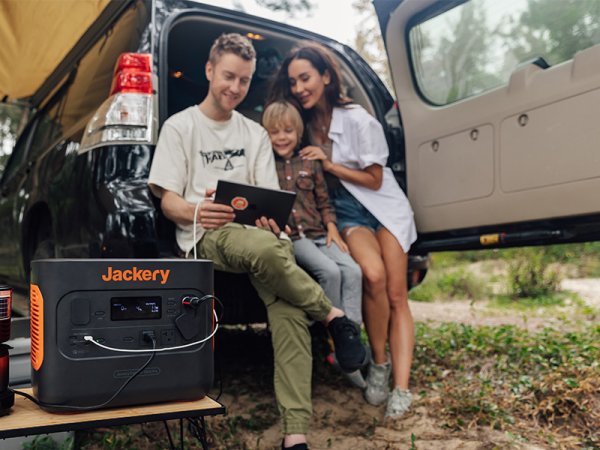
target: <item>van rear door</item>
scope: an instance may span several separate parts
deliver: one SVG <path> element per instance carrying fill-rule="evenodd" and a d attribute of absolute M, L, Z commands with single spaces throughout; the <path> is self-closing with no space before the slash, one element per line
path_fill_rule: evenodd
<path fill-rule="evenodd" d="M 558 2 L 551 0 L 497 2 L 489 0 L 454 1 L 414 0 L 374 0 L 387 49 L 405 134 L 408 195 L 414 210 L 420 238 L 417 247 L 423 250 L 464 249 L 484 246 L 518 245 L 600 239 L 600 146 L 600 24 L 600 5 L 595 2 Z"/>

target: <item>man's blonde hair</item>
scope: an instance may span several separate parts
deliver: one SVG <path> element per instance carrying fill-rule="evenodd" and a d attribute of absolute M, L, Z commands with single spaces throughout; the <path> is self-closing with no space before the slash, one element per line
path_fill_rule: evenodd
<path fill-rule="evenodd" d="M 304 130 L 304 124 L 301 116 L 298 110 L 291 103 L 282 101 L 275 101 L 277 102 L 270 103 L 263 112 L 262 121 L 263 126 L 267 129 L 283 125 L 290 124 L 295 128 L 298 134 L 298 140 L 301 141 Z"/>
<path fill-rule="evenodd" d="M 252 44 L 249 39 L 237 33 L 231 33 L 227 34 L 223 34 L 216 39 L 211 47 L 208 59 L 211 64 L 215 65 L 219 60 L 223 54 L 228 53 L 234 54 L 247 61 L 255 62 L 256 58 L 256 52 Z"/>

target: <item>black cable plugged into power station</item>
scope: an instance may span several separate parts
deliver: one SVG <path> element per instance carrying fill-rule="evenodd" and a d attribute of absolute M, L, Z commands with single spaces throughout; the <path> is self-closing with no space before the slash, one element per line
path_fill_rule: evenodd
<path fill-rule="evenodd" d="M 74 406 L 55 404 L 51 404 L 38 401 L 36 398 L 29 394 L 24 392 L 12 389 L 11 390 L 14 394 L 19 395 L 28 399 L 40 406 L 55 409 L 77 410 L 80 411 L 92 410 L 102 408 L 110 404 L 125 388 L 125 387 L 146 369 L 153 359 L 155 355 L 156 343 L 154 336 L 149 333 L 143 335 L 143 339 L 147 342 L 152 342 L 152 349 L 146 350 L 150 352 L 150 356 L 146 362 L 132 375 L 128 378 L 110 398 L 104 402 L 100 404 L 88 406 Z"/>

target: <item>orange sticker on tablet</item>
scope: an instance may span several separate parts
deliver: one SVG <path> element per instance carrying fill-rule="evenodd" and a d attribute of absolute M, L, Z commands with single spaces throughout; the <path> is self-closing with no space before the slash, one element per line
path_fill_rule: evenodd
<path fill-rule="evenodd" d="M 239 210 L 245 210 L 248 206 L 248 202 L 246 198 L 238 196 L 239 197 L 234 197 L 231 201 L 231 205 L 234 209 Z"/>

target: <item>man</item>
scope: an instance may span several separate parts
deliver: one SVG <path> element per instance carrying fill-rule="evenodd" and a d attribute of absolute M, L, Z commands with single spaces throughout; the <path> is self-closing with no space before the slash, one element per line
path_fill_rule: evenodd
<path fill-rule="evenodd" d="M 279 189 L 272 150 L 267 133 L 260 125 L 246 118 L 235 110 L 247 94 L 255 67 L 256 55 L 250 41 L 238 34 L 224 34 L 213 43 L 205 69 L 209 85 L 208 94 L 201 103 L 174 115 L 165 122 L 156 149 L 149 177 L 150 188 L 161 200 L 161 208 L 166 216 L 177 224 L 176 238 L 180 248 L 188 254 L 195 248 L 199 257 L 214 260 L 215 269 L 247 274 L 266 306 L 271 329 L 275 363 L 274 381 L 276 398 L 282 418 L 284 438 L 281 448 L 307 449 L 306 436 L 312 408 L 310 399 L 312 359 L 308 327 L 309 318 L 326 324 L 336 346 L 336 354 L 341 367 L 348 372 L 361 368 L 369 359 L 360 341 L 358 326 L 346 318 L 342 311 L 333 307 L 317 283 L 296 265 L 289 239 L 279 239 L 280 231 L 273 219 L 263 218 L 257 222 L 257 228 L 249 228 L 232 222 L 235 216 L 231 206 L 214 203 L 211 198 L 218 179 L 228 180 Z M 199 226 L 197 232 L 193 231 L 194 215 Z"/>

